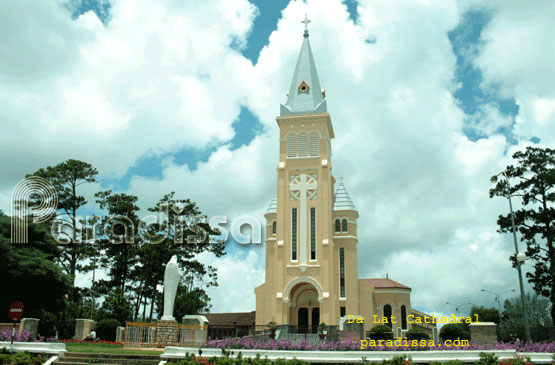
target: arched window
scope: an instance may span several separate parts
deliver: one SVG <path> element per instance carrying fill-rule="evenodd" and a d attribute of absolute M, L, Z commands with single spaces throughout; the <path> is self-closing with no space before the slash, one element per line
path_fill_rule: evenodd
<path fill-rule="evenodd" d="M 296 157 L 297 155 L 297 140 L 296 135 L 290 133 L 287 137 L 287 157 Z"/>
<path fill-rule="evenodd" d="M 401 307 L 401 318 L 402 326 L 401 326 L 403 330 L 406 330 L 408 328 L 407 325 L 407 314 L 406 307 L 407 306 L 403 305 Z"/>
<path fill-rule="evenodd" d="M 275 235 L 277 230 L 277 222 L 275 221 L 273 221 L 272 226 L 272 234 Z"/>
<path fill-rule="evenodd" d="M 336 219 L 335 222 L 335 232 L 341 232 L 341 224 L 340 219 Z"/>
<path fill-rule="evenodd" d="M 348 230 L 348 226 L 347 219 L 343 219 L 342 222 L 342 232 L 347 232 Z"/>
<path fill-rule="evenodd" d="M 398 327 L 397 330 L 397 336 L 395 337 L 399 338 L 402 338 L 402 331 L 400 327 Z"/>
<path fill-rule="evenodd" d="M 311 206 L 310 211 L 310 245 L 311 249 L 310 260 L 316 260 L 316 208 Z"/>
<path fill-rule="evenodd" d="M 298 137 L 298 156 L 301 157 L 307 157 L 308 155 L 308 135 L 305 133 L 300 133 Z"/>
<path fill-rule="evenodd" d="M 297 261 L 297 208 L 292 208 L 291 223 L 291 260 L 293 261 Z"/>
<path fill-rule="evenodd" d="M 339 250 L 340 278 L 340 298 L 346 298 L 346 294 L 345 267 L 345 248 L 340 246 Z"/>
<path fill-rule="evenodd" d="M 383 308 L 383 316 L 387 318 L 387 323 L 384 324 L 388 326 L 391 328 L 392 328 L 391 318 L 392 316 L 392 308 L 389 304 L 385 304 Z"/>
<path fill-rule="evenodd" d="M 311 133 L 309 138 L 310 140 L 310 156 L 319 156 L 319 134 L 317 133 Z"/>

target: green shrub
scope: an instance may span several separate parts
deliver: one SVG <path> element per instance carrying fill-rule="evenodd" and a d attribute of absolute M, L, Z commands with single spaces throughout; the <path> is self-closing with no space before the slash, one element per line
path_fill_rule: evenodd
<path fill-rule="evenodd" d="M 460 324 L 450 323 L 452 324 L 447 324 L 442 327 L 440 331 L 439 337 L 444 341 L 450 340 L 453 341 L 457 339 L 466 340 L 470 340 L 470 333 L 463 328 L 465 327 Z"/>
<path fill-rule="evenodd" d="M 459 360 L 450 360 L 442 362 L 440 361 L 432 361 L 428 364 L 431 365 L 461 365 L 465 364 L 461 361 Z"/>
<path fill-rule="evenodd" d="M 378 325 L 373 327 L 372 327 L 369 334 L 370 339 L 375 340 L 392 340 L 393 338 L 393 334 L 392 330 L 389 326 L 385 325 Z"/>
<path fill-rule="evenodd" d="M 497 365 L 498 363 L 498 358 L 495 354 L 487 353 L 480 353 L 479 356 L 480 360 L 475 364 L 480 365 Z"/>
<path fill-rule="evenodd" d="M 0 352 L 0 364 L 19 365 L 37 365 L 42 364 L 49 358 L 40 354 L 33 354 L 26 352 L 8 353 L 7 349 L 3 349 Z"/>
<path fill-rule="evenodd" d="M 120 324 L 116 319 L 104 319 L 97 323 L 96 332 L 98 338 L 107 341 L 115 341 L 116 335 L 116 331 Z"/>
<path fill-rule="evenodd" d="M 429 335 L 422 330 L 418 328 L 412 328 L 407 332 L 406 336 L 407 340 L 419 340 L 417 341 L 424 340 L 428 340 L 430 339 Z"/>
<path fill-rule="evenodd" d="M 219 357 L 209 358 L 187 354 L 186 358 L 176 363 L 176 365 L 241 365 L 245 364 L 260 365 L 309 365 L 310 363 L 305 361 L 294 359 L 289 360 L 281 359 L 277 359 L 273 362 L 266 358 L 262 359 L 258 353 L 255 359 L 243 359 L 241 352 L 237 353 L 234 353 L 232 358 L 230 351 L 225 351 L 223 357 Z"/>
<path fill-rule="evenodd" d="M 40 320 L 38 326 L 38 333 L 45 337 L 55 337 L 57 329 L 57 324 L 59 321 L 58 316 L 52 313 L 42 310 L 41 311 L 40 316 Z"/>
<path fill-rule="evenodd" d="M 405 355 L 398 355 L 400 356 L 395 356 L 390 360 L 383 360 L 382 363 L 384 365 L 411 365 L 413 364 L 410 358 Z"/>

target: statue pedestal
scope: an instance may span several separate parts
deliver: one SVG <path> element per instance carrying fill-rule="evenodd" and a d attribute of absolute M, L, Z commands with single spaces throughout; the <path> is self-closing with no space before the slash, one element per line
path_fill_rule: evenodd
<path fill-rule="evenodd" d="M 82 340 L 92 331 L 96 328 L 97 321 L 96 323 L 95 321 L 88 319 L 76 319 L 75 322 L 76 320 L 75 334 L 73 338 L 75 340 Z"/>
<path fill-rule="evenodd" d="M 478 323 L 471 323 L 469 326 L 471 339 L 472 343 L 481 344 L 481 345 L 488 344 L 494 344 L 497 340 L 497 334 L 496 330 L 497 326 L 494 322 L 480 322 Z"/>
<path fill-rule="evenodd" d="M 177 341 L 178 325 L 177 321 L 173 320 L 160 320 L 157 324 L 157 328 L 156 341 L 158 345 L 162 347 L 176 345 Z"/>

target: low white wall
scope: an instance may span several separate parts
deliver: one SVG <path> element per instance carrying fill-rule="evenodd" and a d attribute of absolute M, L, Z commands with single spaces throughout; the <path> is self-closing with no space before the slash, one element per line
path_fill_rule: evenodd
<path fill-rule="evenodd" d="M 232 356 L 236 356 L 240 352 L 243 358 L 251 357 L 254 358 L 258 353 L 263 358 L 267 357 L 270 360 L 295 358 L 301 360 L 322 363 L 352 363 L 361 362 L 364 360 L 371 362 L 381 362 L 385 359 L 390 359 L 395 356 L 404 355 L 409 356 L 414 363 L 428 363 L 431 361 L 437 361 L 460 360 L 464 362 L 473 362 L 479 360 L 479 355 L 481 352 L 495 354 L 501 360 L 515 357 L 517 354 L 516 350 L 468 350 L 428 351 L 316 351 L 263 350 L 243 349 L 232 349 Z M 188 352 L 199 356 L 199 348 L 172 347 L 168 346 L 160 357 L 164 359 L 184 358 Z M 552 363 L 552 354 L 548 353 L 518 353 L 520 355 L 529 356 L 534 363 Z M 202 356 L 211 357 L 218 357 L 222 356 L 222 351 L 218 348 L 201 348 Z"/>
<path fill-rule="evenodd" d="M 66 353 L 66 347 L 64 343 L 42 342 L 13 342 L 13 348 L 15 352 L 24 352 L 24 351 L 36 353 L 61 354 Z M 10 349 L 11 345 L 9 341 L 0 341 L 0 348 L 5 348 Z"/>

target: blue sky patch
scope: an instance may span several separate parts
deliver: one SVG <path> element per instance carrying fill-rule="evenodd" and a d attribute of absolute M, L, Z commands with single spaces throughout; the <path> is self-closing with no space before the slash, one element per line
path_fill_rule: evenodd
<path fill-rule="evenodd" d="M 515 144 L 517 140 L 513 133 L 514 118 L 518 113 L 518 106 L 515 99 L 507 99 L 500 96 L 498 85 L 489 85 L 486 91 L 482 86 L 483 77 L 481 70 L 474 65 L 474 59 L 478 56 L 480 47 L 482 44 L 481 33 L 491 19 L 492 14 L 484 10 L 473 10 L 464 14 L 459 25 L 448 34 L 454 52 L 457 58 L 457 67 L 455 73 L 455 80 L 462 85 L 453 94 L 462 110 L 469 116 L 479 116 L 481 106 L 490 104 L 496 106 L 503 115 L 511 117 L 513 121 L 511 128 L 501 127 L 493 133 L 503 133 L 509 142 Z M 462 132 L 471 140 L 475 141 L 489 136 L 479 131 L 475 123 L 476 118 L 469 118 Z"/>
<path fill-rule="evenodd" d="M 358 2 L 357 0 L 343 0 L 343 2 L 347 7 L 351 20 L 356 23 L 358 16 L 357 8 Z"/>
<path fill-rule="evenodd" d="M 195 170 L 200 162 L 206 162 L 210 156 L 216 149 L 216 147 L 200 150 L 185 148 L 173 153 L 167 153 L 159 155 L 144 155 L 138 159 L 135 165 L 129 168 L 125 174 L 120 178 L 106 178 L 100 179 L 101 187 L 105 189 L 126 190 L 130 189 L 130 183 L 133 176 L 138 176 L 161 180 L 163 171 L 164 161 L 171 158 L 175 164 L 182 166 L 187 165 L 190 170 Z"/>
<path fill-rule="evenodd" d="M 126 190 L 130 188 L 130 183 L 134 175 L 138 176 L 161 180 L 163 176 L 163 170 L 164 162 L 168 159 L 172 159 L 173 163 L 182 166 L 186 165 L 192 171 L 197 169 L 199 163 L 206 162 L 212 153 L 216 150 L 218 146 L 214 146 L 203 150 L 185 148 L 175 152 L 155 155 L 153 154 L 147 154 L 140 157 L 134 166 L 130 167 L 125 174 L 120 178 L 108 178 L 100 179 L 101 186 L 105 189 Z M 231 143 L 231 150 L 237 149 L 245 145 L 249 145 L 256 136 L 264 132 L 263 126 L 256 117 L 246 107 L 242 107 L 238 118 L 232 125 L 235 131 L 235 136 L 231 141 L 225 143 Z"/>
<path fill-rule="evenodd" d="M 258 14 L 254 20 L 252 28 L 245 48 L 238 50 L 256 65 L 261 49 L 268 44 L 270 34 L 277 28 L 277 23 L 281 15 L 282 10 L 287 6 L 288 1 L 280 0 L 250 0 L 258 9 Z"/>
<path fill-rule="evenodd" d="M 230 149 L 233 150 L 237 149 L 242 146 L 249 145 L 252 140 L 259 134 L 263 134 L 264 130 L 263 126 L 260 122 L 257 117 L 252 114 L 248 108 L 242 106 L 238 119 L 233 123 L 233 127 L 235 131 L 235 135 L 232 141 L 231 140 L 232 145 Z"/>
<path fill-rule="evenodd" d="M 105 25 L 109 21 L 111 4 L 108 0 L 69 0 L 63 5 L 69 10 L 71 14 L 73 19 L 77 19 L 80 15 L 92 10 Z"/>

